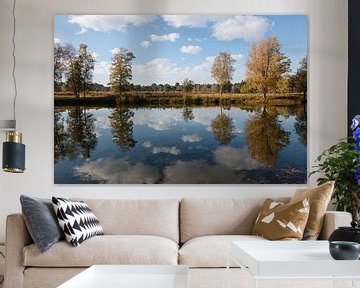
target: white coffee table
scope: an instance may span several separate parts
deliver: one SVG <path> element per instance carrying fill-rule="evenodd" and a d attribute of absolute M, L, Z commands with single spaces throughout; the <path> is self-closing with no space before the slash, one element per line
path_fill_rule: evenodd
<path fill-rule="evenodd" d="M 60 288 L 119 288 L 117 287 L 126 288 L 189 288 L 188 266 L 180 265 L 94 265 L 57 287 Z"/>
<path fill-rule="evenodd" d="M 337 284 L 339 280 L 348 280 L 352 283 L 350 287 L 360 287 L 360 260 L 344 261 L 337 261 L 332 258 L 329 252 L 329 245 L 328 241 L 274 241 L 254 242 L 238 241 L 232 242 L 229 255 L 240 267 L 247 271 L 252 280 L 253 287 L 258 287 L 260 280 L 336 280 L 332 282 Z"/>

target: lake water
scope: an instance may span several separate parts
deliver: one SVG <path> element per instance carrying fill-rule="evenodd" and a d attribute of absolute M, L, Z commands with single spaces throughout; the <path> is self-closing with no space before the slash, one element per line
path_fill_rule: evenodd
<path fill-rule="evenodd" d="M 61 110 L 56 106 L 54 129 L 54 155 L 55 161 L 54 178 L 55 184 L 88 183 L 129 184 L 143 183 L 194 184 L 257 184 L 266 183 L 271 184 L 286 183 L 290 184 L 307 183 L 307 143 L 306 106 L 280 107 L 261 107 L 248 109 L 235 107 L 225 109 L 220 107 L 146 108 L 132 108 L 123 106 L 115 108 L 101 108 L 67 107 Z"/>

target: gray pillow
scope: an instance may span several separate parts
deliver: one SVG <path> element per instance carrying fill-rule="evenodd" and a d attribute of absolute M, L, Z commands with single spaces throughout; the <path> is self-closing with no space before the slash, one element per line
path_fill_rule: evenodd
<path fill-rule="evenodd" d="M 25 220 L 26 225 L 32 238 L 34 242 L 42 253 L 46 251 L 58 241 L 64 238 L 63 232 L 58 223 L 53 207 L 51 199 L 42 199 L 21 195 L 20 198 L 22 209 L 23 216 Z"/>

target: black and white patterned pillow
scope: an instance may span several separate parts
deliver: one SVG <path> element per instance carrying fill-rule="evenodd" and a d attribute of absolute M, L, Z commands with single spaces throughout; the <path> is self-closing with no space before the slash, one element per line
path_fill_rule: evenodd
<path fill-rule="evenodd" d="M 72 201 L 68 199 L 56 197 L 52 197 L 52 201 L 56 216 L 58 220 L 60 226 L 63 230 L 67 241 L 75 246 L 78 246 L 87 239 L 99 235 L 104 235 L 103 230 L 101 226 L 99 221 L 91 210 L 86 203 L 82 202 L 78 202 Z"/>

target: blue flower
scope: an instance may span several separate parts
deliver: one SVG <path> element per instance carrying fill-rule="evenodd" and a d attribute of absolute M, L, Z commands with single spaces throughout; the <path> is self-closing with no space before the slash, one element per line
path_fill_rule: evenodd
<path fill-rule="evenodd" d="M 357 128 L 357 129 L 353 131 L 353 135 L 354 139 L 358 142 L 360 141 L 360 128 Z"/>
<path fill-rule="evenodd" d="M 360 152 L 360 142 L 356 142 L 356 147 L 355 147 L 357 152 Z M 359 154 L 359 156 L 360 156 L 360 155 Z"/>
<path fill-rule="evenodd" d="M 354 130 L 359 126 L 360 122 L 360 115 L 356 115 L 352 120 L 352 122 L 351 129 Z"/>
<path fill-rule="evenodd" d="M 360 185 L 360 167 L 359 167 L 355 174 L 355 179 L 357 180 L 359 187 Z"/>

